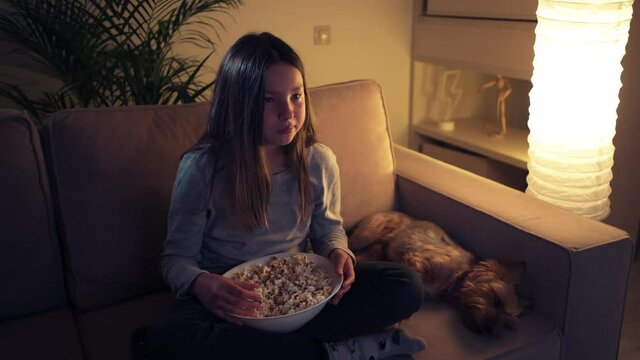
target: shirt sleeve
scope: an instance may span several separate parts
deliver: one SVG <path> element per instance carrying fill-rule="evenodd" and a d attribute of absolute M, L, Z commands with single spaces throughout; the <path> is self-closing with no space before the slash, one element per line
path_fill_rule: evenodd
<path fill-rule="evenodd" d="M 201 255 L 200 251 L 203 239 L 203 232 L 206 224 L 207 214 L 207 205 L 210 189 L 206 188 L 202 170 L 197 164 L 198 157 L 187 153 L 180 162 L 172 192 L 168 217 L 167 234 L 160 262 L 161 273 L 165 281 L 179 298 L 187 296 L 190 285 L 199 274 L 206 271 L 200 268 Z"/>
<path fill-rule="evenodd" d="M 317 164 L 311 164 L 311 168 L 312 176 L 317 177 L 314 204 L 312 212 L 310 231 L 310 239 L 313 251 L 327 258 L 332 250 L 339 249 L 346 251 L 355 263 L 355 256 L 348 247 L 348 240 L 343 225 L 343 220 L 340 214 L 341 206 L 340 180 L 339 171 L 335 156 L 327 146 L 323 146 L 316 150 L 312 161 L 317 161 Z"/>

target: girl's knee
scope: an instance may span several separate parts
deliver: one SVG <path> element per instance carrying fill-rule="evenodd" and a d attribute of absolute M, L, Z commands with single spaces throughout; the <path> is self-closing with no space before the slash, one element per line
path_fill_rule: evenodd
<path fill-rule="evenodd" d="M 397 307 L 405 311 L 409 315 L 417 311 L 421 308 L 424 298 L 424 285 L 421 276 L 415 271 L 401 264 L 388 262 L 372 264 L 380 273 L 378 275 L 387 285 L 395 301 L 398 302 Z"/>
<path fill-rule="evenodd" d="M 423 304 L 425 291 L 424 284 L 420 275 L 415 271 L 407 267 L 403 266 L 401 272 L 403 272 L 402 279 L 403 284 L 402 289 L 402 298 L 405 300 L 406 308 L 413 313 L 419 310 Z"/>

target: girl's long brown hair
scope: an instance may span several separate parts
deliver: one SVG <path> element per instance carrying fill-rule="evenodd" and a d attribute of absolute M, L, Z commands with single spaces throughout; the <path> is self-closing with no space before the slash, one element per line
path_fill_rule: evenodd
<path fill-rule="evenodd" d="M 315 132 L 312 120 L 302 60 L 289 45 L 274 35 L 266 33 L 250 33 L 240 38 L 234 43 L 223 58 L 217 74 L 207 128 L 200 143 L 212 143 L 216 153 L 214 157 L 221 163 L 225 164 L 224 193 L 233 204 L 232 208 L 245 228 L 252 230 L 262 227 L 268 227 L 268 209 L 271 193 L 271 176 L 266 155 L 262 143 L 262 137 L 265 78 L 266 72 L 270 65 L 277 63 L 285 63 L 297 68 L 302 73 L 305 106 L 305 120 L 302 127 L 291 143 L 285 146 L 285 154 L 287 166 L 296 178 L 300 202 L 299 207 L 302 222 L 308 218 L 312 204 L 312 193 L 306 157 L 307 147 L 316 142 Z"/>

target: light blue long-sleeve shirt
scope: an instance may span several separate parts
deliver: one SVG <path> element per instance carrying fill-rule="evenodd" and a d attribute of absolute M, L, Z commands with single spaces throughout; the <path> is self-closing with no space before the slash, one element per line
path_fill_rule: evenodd
<path fill-rule="evenodd" d="M 248 231 L 240 225 L 229 197 L 223 196 L 224 169 L 213 176 L 214 155 L 209 146 L 188 152 L 181 160 L 174 185 L 168 219 L 168 229 L 160 264 L 162 275 L 167 283 L 179 297 L 186 295 L 193 280 L 202 272 L 222 273 L 235 266 L 249 260 L 276 253 L 306 251 L 309 239 L 313 252 L 327 257 L 331 251 L 338 248 L 346 251 L 355 259 L 348 246 L 340 212 L 340 185 L 339 172 L 334 154 L 327 146 L 317 143 L 308 148 L 307 154 L 313 197 L 311 214 L 306 221 L 301 222 L 297 184 L 293 173 L 288 170 L 272 175 L 272 187 L 268 218 L 269 227 Z"/>

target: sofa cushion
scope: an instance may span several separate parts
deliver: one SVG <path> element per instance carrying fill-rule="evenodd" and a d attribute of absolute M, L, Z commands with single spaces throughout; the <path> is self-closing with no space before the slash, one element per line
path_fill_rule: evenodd
<path fill-rule="evenodd" d="M 68 301 L 65 291 L 61 257 L 54 226 L 49 189 L 38 132 L 34 125 L 24 113 L 16 110 L 1 110 L 0 115 L 0 272 L 0 319 L 13 318 L 62 306 Z"/>
<path fill-rule="evenodd" d="M 130 359 L 132 335 L 137 329 L 149 325 L 158 314 L 167 308 L 174 299 L 174 295 L 167 291 L 144 296 L 112 306 L 103 308 L 95 311 L 83 312 L 78 314 L 78 325 L 87 360 L 95 360 Z"/>
<path fill-rule="evenodd" d="M 57 360 L 70 360 L 83 359 L 82 350 L 72 312 L 68 305 L 51 310 L 7 321 L 3 321 L 0 325 L 0 351 L 2 359 Z"/>
<path fill-rule="evenodd" d="M 373 213 L 392 209 L 394 205 L 394 163 L 390 133 L 388 127 L 387 116 L 381 88 L 375 81 L 362 80 L 316 87 L 310 90 L 310 99 L 316 122 L 319 140 L 329 146 L 336 155 L 341 177 L 342 207 L 345 229 L 349 229 L 363 217 Z"/>
<path fill-rule="evenodd" d="M 550 360 L 561 358 L 561 346 L 562 338 L 558 329 L 550 322 L 534 313 L 524 315 L 520 318 L 517 331 L 506 330 L 499 338 L 479 335 L 469 331 L 464 327 L 461 319 L 454 307 L 444 303 L 427 300 L 421 309 L 401 325 L 413 334 L 424 338 L 427 343 L 427 349 L 414 356 L 416 360 L 429 359 L 540 359 Z"/>
<path fill-rule="evenodd" d="M 41 130 L 46 158 L 52 175 L 51 180 L 55 187 L 62 238 L 68 252 L 67 267 L 69 274 L 69 288 L 73 302 L 83 311 L 97 308 L 163 289 L 164 285 L 158 272 L 158 261 L 166 233 L 166 220 L 172 186 L 181 154 L 201 136 L 207 120 L 208 104 L 201 103 L 179 106 L 139 106 L 133 107 L 68 110 L 56 113 L 46 119 Z"/>

